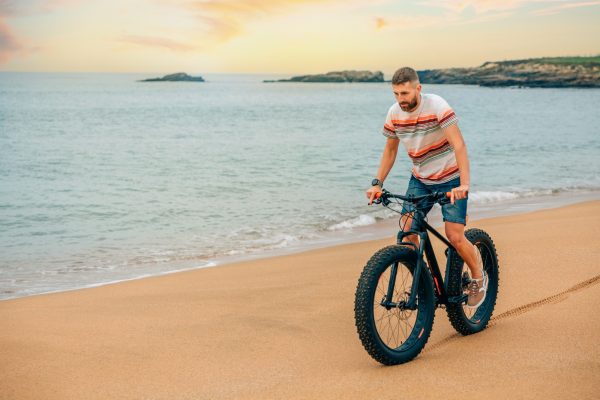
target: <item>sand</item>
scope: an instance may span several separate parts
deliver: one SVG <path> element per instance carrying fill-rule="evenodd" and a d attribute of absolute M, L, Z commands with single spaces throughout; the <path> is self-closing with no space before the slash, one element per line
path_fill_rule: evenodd
<path fill-rule="evenodd" d="M 375 250 L 394 241 L 395 232 L 390 231 L 390 239 L 338 246 L 289 255 L 173 274 L 75 291 L 34 296 L 0 302 L 0 399 L 403 399 L 462 399 L 480 395 L 487 399 L 600 399 L 600 200 L 520 215 L 473 221 L 469 224 L 487 230 L 494 239 L 500 256 L 500 292 L 493 320 L 484 332 L 466 337 L 456 334 L 442 309 L 438 308 L 431 338 L 423 351 L 413 362 L 386 368 L 373 361 L 360 344 L 354 323 L 353 304 L 357 279 L 366 261 Z"/>

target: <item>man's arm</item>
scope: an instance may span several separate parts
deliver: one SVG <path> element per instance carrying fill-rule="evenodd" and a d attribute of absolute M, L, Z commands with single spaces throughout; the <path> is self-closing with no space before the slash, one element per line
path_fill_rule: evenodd
<path fill-rule="evenodd" d="M 399 143 L 399 139 L 393 138 L 388 138 L 385 145 L 381 159 L 379 168 L 377 173 L 376 178 L 383 182 L 386 178 L 394 164 L 397 155 Z M 369 199 L 369 204 L 371 204 L 377 192 L 381 192 L 381 187 L 374 186 L 367 190 L 367 196 Z"/>
<path fill-rule="evenodd" d="M 469 189 L 470 181 L 470 168 L 466 145 L 459 128 L 457 124 L 453 124 L 443 129 L 443 131 L 449 143 L 452 147 L 454 149 L 458 167 L 460 172 L 460 186 L 452 190 L 451 202 L 465 198 Z"/>

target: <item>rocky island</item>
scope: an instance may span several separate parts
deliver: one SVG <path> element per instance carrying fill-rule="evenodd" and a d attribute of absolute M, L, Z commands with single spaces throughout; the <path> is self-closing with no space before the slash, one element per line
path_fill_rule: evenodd
<path fill-rule="evenodd" d="M 377 71 L 373 72 L 369 71 L 360 71 L 349 70 L 345 71 L 334 71 L 323 74 L 309 75 L 295 76 L 289 79 L 271 80 L 263 81 L 269 83 L 274 82 L 341 82 L 339 83 L 348 82 L 384 82 L 384 77 L 382 71 Z"/>
<path fill-rule="evenodd" d="M 600 56 L 593 57 L 561 57 L 492 62 L 487 62 L 478 67 L 472 68 L 457 68 L 426 70 L 418 71 L 421 82 L 427 84 L 471 84 L 483 86 L 509 86 L 554 88 L 569 87 L 594 88 L 600 87 Z"/>
<path fill-rule="evenodd" d="M 204 82 L 203 78 L 199 76 L 198 77 L 194 77 L 182 72 L 166 75 L 161 78 L 154 78 L 139 80 L 139 82 L 166 82 L 164 81 L 173 82 L 181 82 L 179 81 L 188 82 Z"/>

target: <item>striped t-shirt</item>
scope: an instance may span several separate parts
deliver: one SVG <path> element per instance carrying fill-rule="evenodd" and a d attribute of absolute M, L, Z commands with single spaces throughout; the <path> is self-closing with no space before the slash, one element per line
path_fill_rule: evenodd
<path fill-rule="evenodd" d="M 412 174 L 425 184 L 435 184 L 447 182 L 460 176 L 454 150 L 444 135 L 442 129 L 459 122 L 453 110 L 442 97 L 432 94 L 421 94 L 421 101 L 417 109 L 412 112 L 404 112 L 396 101 L 390 108 L 384 126 L 383 133 L 386 137 L 400 139 L 413 163 Z"/>

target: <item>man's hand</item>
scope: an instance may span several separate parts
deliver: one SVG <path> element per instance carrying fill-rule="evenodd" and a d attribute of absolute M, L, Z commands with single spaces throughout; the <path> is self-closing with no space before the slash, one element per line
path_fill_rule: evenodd
<path fill-rule="evenodd" d="M 382 188 L 380 186 L 376 185 L 374 186 L 373 186 L 366 191 L 366 195 L 368 199 L 369 197 L 369 205 L 372 205 L 373 200 L 374 200 L 377 193 L 381 193 L 382 192 Z"/>
<path fill-rule="evenodd" d="M 459 185 L 461 186 L 452 189 L 451 194 L 451 204 L 454 204 L 456 200 L 460 200 L 466 198 L 468 194 L 469 189 L 469 185 Z"/>

